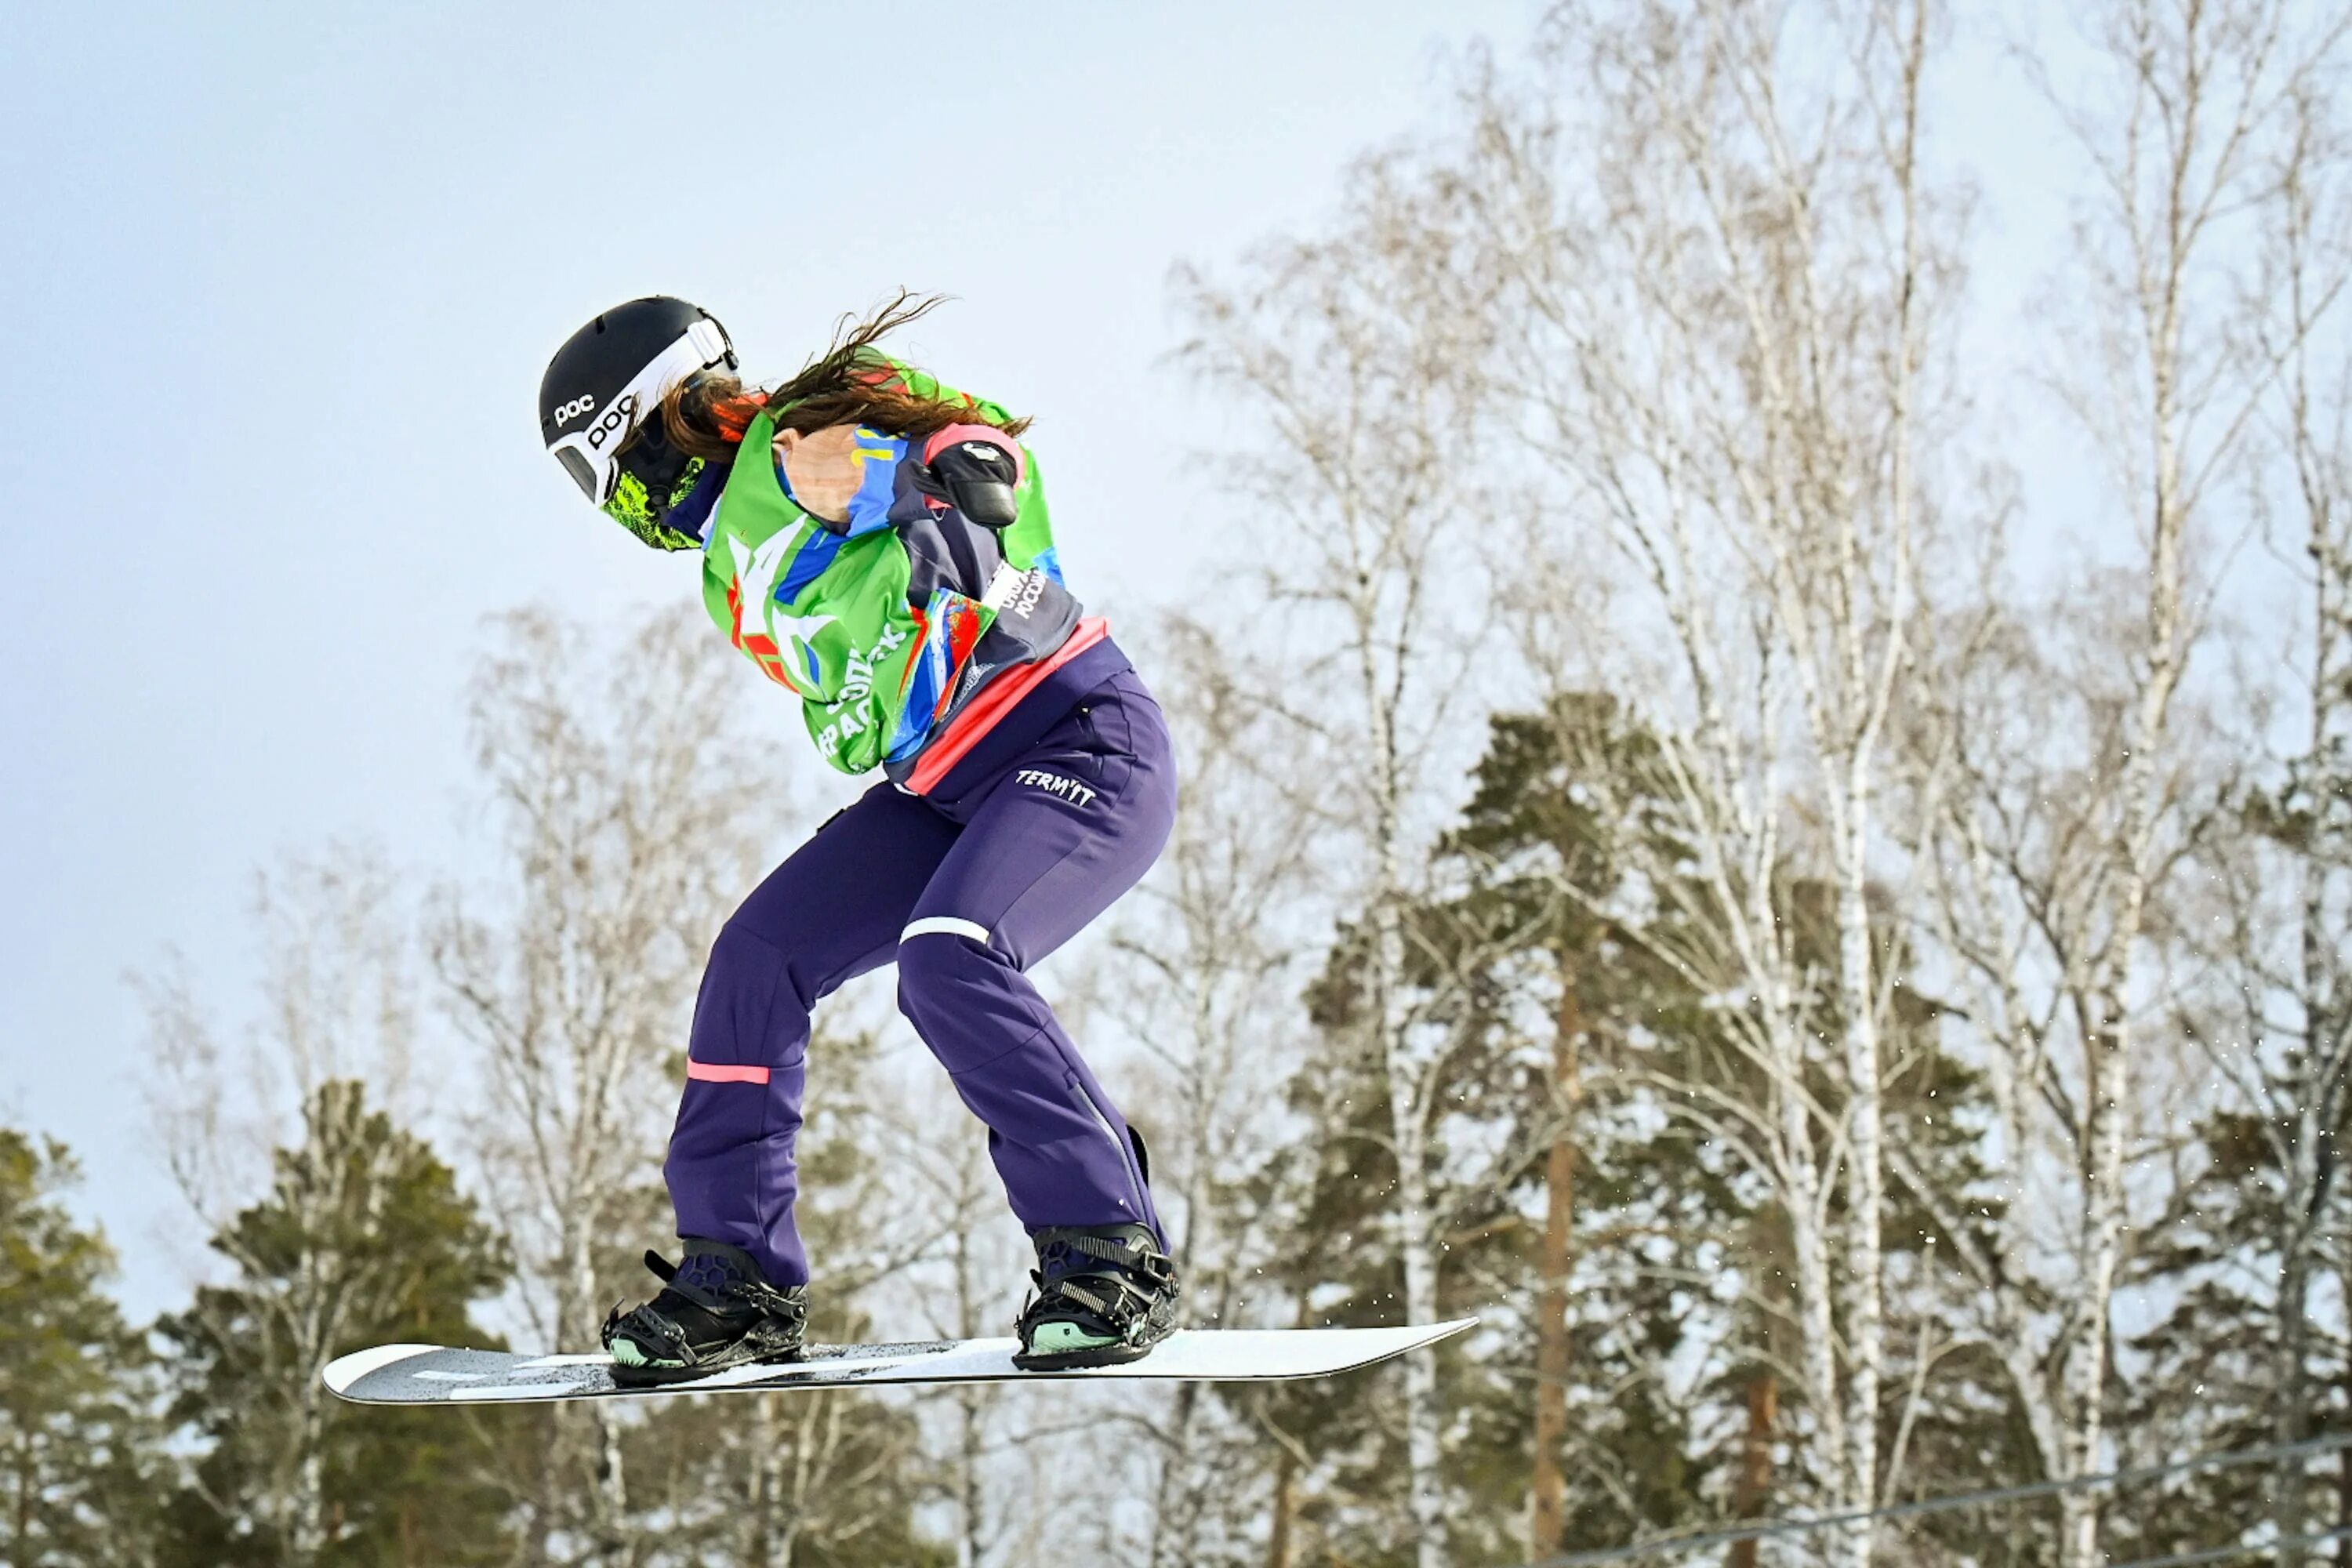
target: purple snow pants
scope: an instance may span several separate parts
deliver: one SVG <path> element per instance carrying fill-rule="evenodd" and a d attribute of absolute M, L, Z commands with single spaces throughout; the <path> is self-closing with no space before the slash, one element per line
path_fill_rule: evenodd
<path fill-rule="evenodd" d="M 1178 785 L 1165 718 L 1133 671 L 1120 670 L 1075 699 L 1041 687 L 1005 722 L 1042 699 L 1069 706 L 1039 737 L 991 750 L 989 736 L 927 797 L 883 783 L 825 824 L 747 899 L 718 935 L 702 981 L 690 1037 L 690 1067 L 665 1171 L 680 1237 L 715 1239 L 747 1249 L 779 1287 L 806 1282 L 809 1266 L 794 1220 L 796 1145 L 814 1005 L 848 979 L 896 961 L 898 1005 L 987 1130 L 992 1157 L 1024 1226 L 1158 1222 L 1125 1121 L 1024 972 L 1082 929 L 1141 878 L 1163 847 L 1173 826 Z"/>

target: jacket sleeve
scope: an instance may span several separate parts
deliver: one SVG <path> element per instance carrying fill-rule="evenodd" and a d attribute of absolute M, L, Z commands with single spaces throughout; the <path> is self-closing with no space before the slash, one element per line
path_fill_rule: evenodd
<path fill-rule="evenodd" d="M 1015 522 L 1000 536 L 1004 558 L 1020 570 L 1041 569 L 1056 584 L 1066 583 L 1062 561 L 1055 539 L 1042 477 L 1035 453 L 1017 439 L 1012 443 L 1019 449 L 1021 479 L 1016 492 L 1018 510 Z M 947 385 L 919 368 L 874 350 L 868 350 L 870 373 L 877 384 L 899 386 L 917 395 L 961 402 L 971 406 L 980 419 L 1000 421 L 1014 417 L 1004 405 Z M 994 438 L 1010 440 L 998 430 Z"/>

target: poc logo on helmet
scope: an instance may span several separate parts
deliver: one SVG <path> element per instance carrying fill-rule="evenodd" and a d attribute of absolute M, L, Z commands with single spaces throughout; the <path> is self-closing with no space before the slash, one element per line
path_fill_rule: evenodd
<path fill-rule="evenodd" d="M 587 432 L 587 439 L 592 448 L 599 450 L 612 437 L 628 430 L 636 405 L 636 398 L 632 395 L 624 396 L 605 411 Z"/>
<path fill-rule="evenodd" d="M 596 399 L 592 395 L 584 395 L 561 406 L 555 413 L 553 421 L 556 427 L 560 428 L 572 417 L 593 410 L 596 405 Z"/>

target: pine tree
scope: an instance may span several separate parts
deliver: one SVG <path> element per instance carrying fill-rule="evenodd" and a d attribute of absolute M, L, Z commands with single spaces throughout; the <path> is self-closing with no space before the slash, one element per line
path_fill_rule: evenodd
<path fill-rule="evenodd" d="M 113 1255 L 100 1232 L 78 1225 L 59 1199 L 77 1178 L 77 1166 L 62 1146 L 0 1128 L 0 1559 L 16 1568 L 105 1568 L 142 1562 L 152 1481 L 163 1464 L 154 1426 L 142 1414 L 145 1347 L 100 1286 L 114 1267 Z"/>
<path fill-rule="evenodd" d="M 277 1151 L 272 1189 L 215 1235 L 211 1246 L 236 1268 L 230 1282 L 201 1288 L 188 1309 L 162 1320 L 157 1330 L 174 1352 L 173 1415 L 205 1445 L 191 1484 L 171 1500 L 165 1567 L 234 1563 L 261 1568 L 451 1568 L 508 1560 L 507 1497 L 488 1478 L 498 1451 L 527 1442 L 529 1412 L 364 1409 L 337 1405 L 318 1380 L 325 1360 L 373 1344 L 402 1342 L 496 1345 L 470 1319 L 470 1305 L 500 1290 L 509 1275 L 505 1247 L 429 1145 L 368 1107 L 359 1083 L 326 1083 L 305 1106 L 301 1143 Z"/>
<path fill-rule="evenodd" d="M 2275 1440 L 2275 1403 L 2284 1395 L 2303 1398 L 2297 1439 L 2342 1433 L 2352 1407 L 2352 1346 L 2335 1324 L 2306 1325 L 2292 1368 L 2301 1385 L 2290 1393 L 2279 1387 L 2284 1338 L 2279 1238 L 2293 1231 L 2292 1175 L 2281 1166 L 2278 1131 L 2252 1114 L 2231 1109 L 2216 1111 L 2199 1125 L 2189 1158 L 2199 1173 L 2181 1195 L 2173 1218 L 2134 1260 L 2133 1280 L 2164 1289 L 2170 1309 L 2129 1341 L 2138 1372 L 2118 1398 L 2120 1422 L 2168 1436 L 2158 1453 L 2217 1452 L 2262 1447 Z M 2280 1468 L 2258 1464 L 2192 1472 L 2137 1493 L 2106 1521 L 2112 1549 L 2129 1557 L 2195 1551 L 2216 1544 L 2216 1521 L 2274 1518 Z M 2342 1479 L 2337 1458 L 2296 1459 L 2286 1472 L 2303 1482 L 2300 1527 L 2313 1532 L 2352 1525 L 2352 1486 Z M 2313 1263 L 2340 1278 L 2348 1258 L 2339 1194 L 2318 1219 Z M 2325 1130 L 2332 1146 L 2345 1135 L 2339 1127 Z"/>
<path fill-rule="evenodd" d="M 1578 693 L 1538 713 L 1497 715 L 1464 815 L 1440 846 L 1445 893 L 1412 907 L 1407 923 L 1424 1026 L 1451 1034 L 1435 1090 L 1444 1107 L 1430 1173 L 1445 1261 L 1445 1310 L 1481 1313 L 1480 1334 L 1441 1351 L 1456 1549 L 1466 1561 L 1504 1563 L 1780 1509 L 1819 1488 L 1794 1437 L 1812 1417 L 1801 1385 L 1785 1376 L 1797 1327 L 1787 1221 L 1742 1130 L 1766 1116 L 1773 1089 L 1734 1027 L 1748 1000 L 1699 985 L 1677 956 L 1701 941 L 1680 928 L 1692 899 L 1654 880 L 1678 862 L 1654 742 L 1608 694 Z M 2007 1479 L 2030 1467 L 1998 1363 L 1957 1346 L 1969 1335 L 1950 1277 L 1954 1237 L 1910 1196 L 1923 1184 L 1979 1228 L 2000 1211 L 1981 1161 L 1982 1081 L 1940 1047 L 1938 1005 L 1910 988 L 1913 957 L 1890 913 L 1874 920 L 1874 964 L 1886 977 L 1882 1123 L 1905 1182 L 1885 1194 L 1884 1318 L 1894 1351 L 1876 1472 L 1898 1497 Z M 1306 1324 L 1394 1321 L 1401 1278 L 1381 1222 L 1395 1162 L 1380 1076 L 1339 1049 L 1311 1061 L 1291 1095 L 1318 1135 L 1266 1188 L 1303 1240 L 1276 1272 Z M 1409 1531 L 1387 1483 L 1400 1464 L 1391 1390 L 1370 1378 L 1238 1394 L 1273 1439 L 1276 1537 L 1368 1564 L 1407 1561 Z M 1839 929 L 1833 888 L 1788 864 L 1775 879 L 1791 964 L 1811 977 L 1834 973 Z M 1362 931 L 1343 930 L 1307 1001 L 1318 1027 L 1344 1040 L 1360 1000 Z M 1826 1069 L 1804 1088 L 1833 1116 L 1841 1090 Z M 1957 1544 L 1979 1520 L 1916 1536 Z M 1820 1026 L 1841 1026 L 1826 984 Z"/>
<path fill-rule="evenodd" d="M 1527 1155 L 1496 1195 L 1495 1226 L 1520 1216 L 1505 1298 L 1514 1340 L 1498 1366 L 1514 1398 L 1494 1412 L 1489 1432 L 1498 1504 L 1525 1488 L 1528 1551 L 1541 1555 L 1689 1521 L 1716 1458 L 1704 1453 L 1693 1424 L 1703 1414 L 1643 1367 L 1664 1363 L 1707 1328 L 1692 1290 L 1675 1281 L 1700 1274 L 1700 1239 L 1737 1233 L 1752 1222 L 1750 1201 L 1687 1128 L 1636 1114 L 1622 1088 L 1652 1058 L 1685 1056 L 1710 1029 L 1687 984 L 1644 943 L 1629 940 L 1622 888 L 1629 847 L 1662 837 L 1655 741 L 1606 692 L 1564 692 L 1538 712 L 1496 714 L 1462 819 L 1442 847 L 1466 886 L 1434 928 L 1496 932 L 1486 950 L 1495 988 L 1525 996 L 1527 1016 L 1544 1019 L 1529 1052 L 1505 1058 L 1500 1106 Z"/>
<path fill-rule="evenodd" d="M 1689 1283 L 1705 1276 L 1707 1247 L 1747 1220 L 1754 1201 L 1706 1141 L 1615 1087 L 1587 1095 L 1588 1056 L 1630 1082 L 1701 1050 L 1714 1028 L 1686 985 L 1599 910 L 1616 894 L 1615 838 L 1655 831 L 1640 805 L 1645 739 L 1606 696 L 1577 695 L 1546 713 L 1498 717 L 1470 805 L 1440 847 L 1444 892 L 1408 910 L 1409 984 L 1425 1026 L 1449 1035 L 1433 1095 L 1444 1107 L 1431 1173 L 1444 1262 L 1443 1310 L 1483 1314 L 1480 1335 L 1441 1351 L 1445 1407 L 1454 1415 L 1447 1467 L 1456 1549 L 1465 1561 L 1507 1563 L 1538 1552 L 1602 1544 L 1699 1518 L 1721 1461 L 1702 1440 L 1706 1405 L 1657 1370 L 1729 1332 L 1731 1320 Z M 1395 1163 L 1381 1078 L 1338 1048 L 1311 1060 L 1292 1088 L 1293 1106 L 1318 1130 L 1287 1184 L 1268 1173 L 1269 1200 L 1297 1206 L 1288 1226 L 1304 1239 L 1276 1271 L 1306 1324 L 1395 1321 L 1402 1274 L 1382 1222 Z M 1276 1536 L 1366 1564 L 1409 1561 L 1409 1530 L 1386 1480 L 1399 1465 L 1392 1390 L 1379 1377 L 1244 1393 L 1261 1429 L 1276 1435 Z M 1307 1001 L 1326 1037 L 1344 1040 L 1360 1000 L 1363 930 L 1343 930 Z"/>

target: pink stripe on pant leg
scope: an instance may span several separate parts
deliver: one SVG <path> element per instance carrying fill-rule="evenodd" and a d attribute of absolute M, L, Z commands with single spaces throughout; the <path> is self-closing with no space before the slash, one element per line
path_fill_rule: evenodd
<path fill-rule="evenodd" d="M 690 1080 L 724 1083 L 745 1083 L 765 1085 L 771 1081 L 771 1069 L 766 1067 L 710 1064 L 689 1060 L 687 1076 Z"/>

